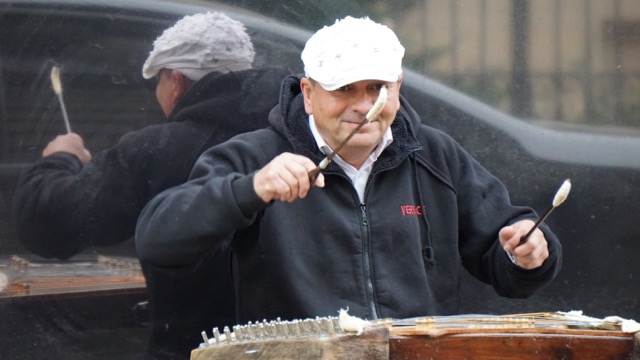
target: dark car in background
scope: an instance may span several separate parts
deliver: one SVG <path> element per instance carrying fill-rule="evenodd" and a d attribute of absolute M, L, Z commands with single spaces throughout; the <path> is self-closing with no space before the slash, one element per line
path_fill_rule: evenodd
<path fill-rule="evenodd" d="M 73 131 L 81 135 L 93 154 L 112 145 L 125 133 L 165 119 L 155 101 L 153 82 L 142 79 L 141 68 L 156 36 L 185 14 L 219 10 L 246 24 L 257 50 L 255 66 L 281 64 L 296 72 L 302 71 L 299 55 L 306 39 L 320 26 L 346 15 L 372 15 L 398 27 L 411 1 L 395 9 L 380 9 L 382 2 L 354 2 L 344 5 L 336 1 L 313 2 L 209 1 L 0 1 L 0 222 L 0 272 L 6 275 L 5 287 L 0 293 L 0 359 L 58 358 L 63 359 L 131 359 L 141 355 L 149 332 L 145 310 L 145 288 L 137 265 L 133 240 L 114 247 L 92 248 L 67 261 L 40 258 L 26 251 L 16 238 L 12 224 L 11 203 L 20 172 L 40 156 L 48 141 L 65 131 L 59 103 L 51 88 L 49 74 L 53 64 L 61 67 L 65 101 Z M 465 279 L 463 313 L 495 314 L 579 310 L 596 317 L 615 315 L 640 320 L 640 264 L 636 258 L 640 252 L 638 210 L 640 202 L 640 132 L 632 128 L 580 126 L 532 121 L 514 115 L 478 99 L 485 94 L 472 97 L 444 78 L 437 80 L 408 58 L 402 91 L 426 123 L 450 134 L 509 187 L 513 203 L 531 206 L 541 214 L 549 208 L 555 192 L 567 177 L 574 183 L 568 199 L 546 221 L 560 238 L 564 248 L 564 267 L 556 281 L 527 300 L 502 299 L 488 286 L 470 277 Z M 38 281 L 52 276 L 75 285 L 66 287 L 39 285 Z"/>

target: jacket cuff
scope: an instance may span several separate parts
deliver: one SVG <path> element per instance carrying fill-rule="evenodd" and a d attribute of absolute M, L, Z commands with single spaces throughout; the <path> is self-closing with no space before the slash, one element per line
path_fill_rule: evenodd
<path fill-rule="evenodd" d="M 83 165 L 79 158 L 74 154 L 60 151 L 39 159 L 34 163 L 36 167 L 42 166 L 45 167 L 53 167 L 61 169 L 64 168 L 74 172 L 80 171 L 82 169 Z"/>
<path fill-rule="evenodd" d="M 255 191 L 253 183 L 255 172 L 245 176 L 238 178 L 232 182 L 232 190 L 235 198 L 240 209 L 245 216 L 249 217 L 267 207 L 271 203 L 266 203 L 259 197 Z"/>

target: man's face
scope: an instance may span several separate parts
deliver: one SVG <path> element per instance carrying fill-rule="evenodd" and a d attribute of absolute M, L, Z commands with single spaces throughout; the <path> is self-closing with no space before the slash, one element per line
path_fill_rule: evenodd
<path fill-rule="evenodd" d="M 386 85 L 388 89 L 388 100 L 379 117 L 374 119 L 369 123 L 363 126 L 359 132 L 352 137 L 343 149 L 347 151 L 364 151 L 369 152 L 373 151 L 386 131 L 392 123 L 400 106 L 399 93 L 402 79 L 389 83 L 378 80 L 363 80 L 342 87 L 333 91 L 326 91 L 320 84 L 313 82 L 307 78 L 301 79 L 301 85 L 304 96 L 306 113 L 313 115 L 318 131 L 330 147 L 334 148 L 347 137 L 356 126 L 365 119 L 366 114 L 377 100 L 381 87 Z"/>

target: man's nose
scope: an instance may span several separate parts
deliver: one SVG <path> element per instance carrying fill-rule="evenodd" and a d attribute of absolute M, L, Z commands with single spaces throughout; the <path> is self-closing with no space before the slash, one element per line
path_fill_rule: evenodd
<path fill-rule="evenodd" d="M 364 116 L 371 108 L 374 104 L 377 98 L 377 94 L 373 94 L 372 92 L 366 91 L 362 91 L 354 95 L 352 106 L 353 110 L 363 115 Z"/>

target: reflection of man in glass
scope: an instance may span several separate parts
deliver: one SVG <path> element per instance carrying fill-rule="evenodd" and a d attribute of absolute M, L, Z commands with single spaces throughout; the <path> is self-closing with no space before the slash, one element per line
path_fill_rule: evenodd
<path fill-rule="evenodd" d="M 126 134 L 114 147 L 92 156 L 84 146 L 82 138 L 74 133 L 58 136 L 43 150 L 43 157 L 25 172 L 18 187 L 15 200 L 17 232 L 22 243 L 29 250 L 44 257 L 69 258 L 91 245 L 105 246 L 121 243 L 132 238 L 138 215 L 148 200 L 161 191 L 185 181 L 196 159 L 204 150 L 238 133 L 266 126 L 267 113 L 276 104 L 281 80 L 289 73 L 279 68 L 251 69 L 255 51 L 243 25 L 220 13 L 208 13 L 185 17 L 163 33 L 154 43 L 154 47 L 143 67 L 144 78 L 157 78 L 156 96 L 167 118 L 166 122 Z M 157 269 L 142 263 L 148 287 L 154 325 L 155 347 L 165 344 L 188 359 L 189 353 L 201 340 L 200 331 L 213 325 L 232 325 L 235 316 L 233 292 L 228 273 L 228 262 L 225 250 L 211 252 L 199 263 L 189 268 Z"/>
<path fill-rule="evenodd" d="M 528 297 L 555 277 L 561 266 L 561 246 L 555 235 L 546 227 L 536 230 L 527 243 L 518 246 L 519 238 L 531 229 L 537 216 L 530 208 L 511 205 L 506 188 L 449 136 L 422 123 L 420 117 L 400 93 L 404 48 L 390 29 L 367 19 L 346 18 L 317 31 L 308 41 L 302 53 L 306 76 L 285 78 L 279 106 L 270 113 L 271 127 L 240 135 L 205 152 L 195 164 L 190 181 L 162 193 L 149 202 L 139 218 L 136 234 L 136 245 L 140 258 L 163 265 L 179 265 L 195 261 L 215 247 L 225 245 L 231 236 L 239 322 L 279 318 L 286 320 L 319 316 L 335 316 L 338 309 L 347 307 L 354 316 L 370 319 L 456 314 L 460 309 L 463 268 L 506 297 Z M 384 88 L 389 97 L 379 116 L 358 128 Z M 310 179 L 309 172 L 336 147 L 342 150 L 316 179 Z M 343 147 L 339 146 L 355 129 L 360 129 Z"/>

